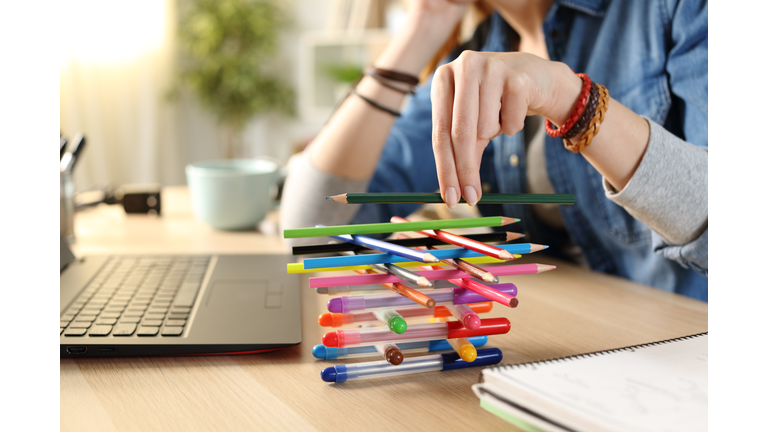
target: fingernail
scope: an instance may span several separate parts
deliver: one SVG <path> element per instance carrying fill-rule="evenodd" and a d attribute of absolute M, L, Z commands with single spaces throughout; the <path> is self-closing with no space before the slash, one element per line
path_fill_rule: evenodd
<path fill-rule="evenodd" d="M 445 194 L 445 201 L 448 206 L 451 210 L 453 208 L 457 205 L 458 201 L 458 198 L 456 190 L 452 187 L 450 187 L 446 189 Z"/>
<path fill-rule="evenodd" d="M 468 186 L 467 185 L 464 189 L 464 197 L 466 201 L 470 206 L 474 206 L 477 202 L 478 200 L 477 193 L 474 187 Z"/>

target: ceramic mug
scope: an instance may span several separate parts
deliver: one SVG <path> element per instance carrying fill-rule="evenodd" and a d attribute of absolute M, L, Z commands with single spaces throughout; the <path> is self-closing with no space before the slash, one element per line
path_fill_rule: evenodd
<path fill-rule="evenodd" d="M 268 158 L 263 157 L 252 159 L 239 159 L 204 161 L 187 165 L 185 170 L 190 193 L 193 213 L 199 219 L 220 230 L 242 230 L 254 228 L 276 204 L 273 198 L 273 190 L 279 178 L 279 166 L 277 162 Z"/>

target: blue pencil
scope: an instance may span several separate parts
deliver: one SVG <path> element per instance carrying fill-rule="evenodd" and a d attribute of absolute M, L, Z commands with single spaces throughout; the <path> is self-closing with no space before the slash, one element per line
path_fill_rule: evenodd
<path fill-rule="evenodd" d="M 338 235 L 336 236 L 331 236 L 332 238 L 355 244 L 384 252 L 390 254 L 399 256 L 404 258 L 408 261 L 418 261 L 428 263 L 437 263 L 440 261 L 429 253 L 402 246 L 368 237 L 357 235 Z"/>
<path fill-rule="evenodd" d="M 340 256 L 317 258 L 305 259 L 303 264 L 305 269 L 310 269 L 330 267 L 365 265 L 380 263 L 393 263 L 411 261 L 411 260 L 398 256 L 385 253 L 381 254 L 368 254 L 349 256 Z M 430 251 L 433 256 L 438 259 L 466 258 L 471 257 L 481 257 L 486 255 L 463 248 L 451 248 L 447 249 L 434 249 Z M 513 254 L 526 254 L 545 249 L 549 246 L 534 244 L 525 243 L 527 244 L 509 244 L 496 246 Z"/>

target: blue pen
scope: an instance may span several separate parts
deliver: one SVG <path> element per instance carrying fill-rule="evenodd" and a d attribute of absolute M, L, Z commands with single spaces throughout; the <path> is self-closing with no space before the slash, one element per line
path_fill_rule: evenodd
<path fill-rule="evenodd" d="M 321 375 L 322 381 L 339 383 L 349 381 L 418 373 L 436 371 L 443 371 L 470 367 L 483 366 L 500 363 L 503 356 L 501 351 L 497 348 L 478 349 L 476 360 L 470 363 L 461 359 L 457 353 L 440 354 L 405 358 L 400 365 L 393 365 L 385 361 L 368 362 L 346 365 L 337 365 L 323 369 Z"/>
<path fill-rule="evenodd" d="M 316 358 L 330 360 L 346 358 L 372 357 L 380 355 L 374 346 L 368 346 L 344 348 L 325 347 L 324 345 L 320 344 L 313 347 L 312 353 Z M 447 340 L 440 340 L 402 343 L 396 344 L 403 354 L 435 351 L 448 350 L 453 350 Z M 484 346 L 488 340 L 488 336 L 478 336 L 476 337 L 469 337 L 468 340 L 476 347 Z"/>

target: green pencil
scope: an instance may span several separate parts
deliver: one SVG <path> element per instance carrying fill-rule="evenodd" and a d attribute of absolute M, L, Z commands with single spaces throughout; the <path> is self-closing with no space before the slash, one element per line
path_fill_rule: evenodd
<path fill-rule="evenodd" d="M 284 238 L 295 238 L 329 236 L 351 234 L 349 235 L 365 234 L 386 233 L 408 231 L 443 229 L 486 227 L 502 226 L 517 222 L 520 219 L 497 216 L 493 217 L 420 221 L 399 223 L 383 223 L 348 225 L 288 229 L 284 230 Z"/>
<path fill-rule="evenodd" d="M 351 204 L 362 204 L 366 203 L 377 204 L 410 203 L 445 203 L 439 193 L 347 193 L 344 194 L 326 197 L 327 200 L 333 200 L 337 202 Z M 481 204 L 559 204 L 572 205 L 575 201 L 574 195 L 570 194 L 515 194 L 493 193 L 484 193 L 478 203 Z M 458 202 L 465 203 L 463 198 Z"/>

